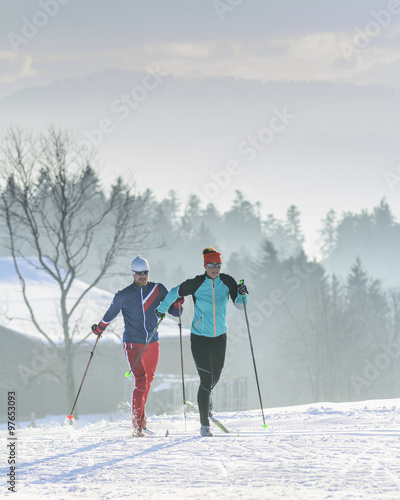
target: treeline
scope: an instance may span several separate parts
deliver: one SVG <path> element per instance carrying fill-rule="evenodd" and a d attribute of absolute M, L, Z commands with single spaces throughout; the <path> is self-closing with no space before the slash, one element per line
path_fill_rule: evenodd
<path fill-rule="evenodd" d="M 266 239 L 272 244 L 281 259 L 297 256 L 302 249 L 305 240 L 301 224 L 301 214 L 296 206 L 289 204 L 285 219 L 278 219 L 272 214 L 265 213 L 261 202 L 252 203 L 244 198 L 243 192 L 238 191 L 230 209 L 222 213 L 211 203 L 204 207 L 197 196 L 191 194 L 187 200 L 180 200 L 176 192 L 171 191 L 166 198 L 159 202 L 150 194 L 149 205 L 153 228 L 158 235 L 157 244 L 165 243 L 161 251 L 150 251 L 160 269 L 164 267 L 165 256 L 171 256 L 179 249 L 179 264 L 172 258 L 163 271 L 165 279 L 174 278 L 180 267 L 187 267 L 189 272 L 193 272 L 193 266 L 198 265 L 202 245 L 209 245 L 212 240 L 224 255 L 226 264 L 233 268 L 242 258 L 256 260 Z M 400 268 L 397 264 L 400 247 L 400 227 L 384 198 L 371 212 L 364 210 L 357 214 L 346 212 L 339 217 L 332 208 L 321 221 L 319 244 L 319 260 L 330 275 L 334 274 L 344 281 L 358 256 L 369 274 L 380 280 L 387 286 L 400 286 Z"/>
<path fill-rule="evenodd" d="M 184 208 L 175 193 L 171 192 L 162 202 L 151 201 L 156 233 L 165 246 L 148 251 L 153 277 L 164 281 L 171 287 L 186 278 L 202 272 L 201 249 L 211 244 L 220 250 L 224 257 L 223 269 L 238 279 L 245 278 L 250 291 L 249 316 L 251 330 L 256 348 L 261 382 L 267 406 L 275 406 L 314 401 L 340 401 L 398 397 L 400 390 L 400 289 L 394 286 L 400 282 L 397 268 L 400 228 L 384 199 L 371 213 L 363 211 L 359 214 L 345 213 L 339 219 L 332 210 L 321 223 L 320 239 L 321 261 L 311 261 L 303 251 L 304 236 L 301 227 L 301 214 L 295 206 L 289 206 L 285 220 L 280 220 L 271 215 L 263 217 L 261 203 L 251 204 L 239 191 L 228 212 L 220 213 L 212 204 L 202 208 L 197 196 L 190 196 Z M 247 334 L 244 318 L 233 307 L 229 311 L 230 327 L 227 369 L 233 377 L 245 372 L 251 381 L 253 377 Z M 190 325 L 191 303 L 186 305 L 185 324 Z M 258 402 L 255 387 L 251 383 L 253 406 Z"/>

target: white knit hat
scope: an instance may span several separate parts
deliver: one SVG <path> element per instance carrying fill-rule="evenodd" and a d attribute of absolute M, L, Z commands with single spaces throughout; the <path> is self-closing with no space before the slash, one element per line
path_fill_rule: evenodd
<path fill-rule="evenodd" d="M 147 260 L 139 256 L 137 256 L 131 263 L 131 269 L 133 273 L 137 272 L 149 270 L 149 265 Z"/>

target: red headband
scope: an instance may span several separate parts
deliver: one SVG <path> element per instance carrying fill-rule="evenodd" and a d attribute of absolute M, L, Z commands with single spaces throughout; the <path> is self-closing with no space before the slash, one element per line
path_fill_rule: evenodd
<path fill-rule="evenodd" d="M 210 263 L 215 262 L 222 263 L 221 254 L 218 252 L 209 252 L 204 255 L 204 263 Z"/>

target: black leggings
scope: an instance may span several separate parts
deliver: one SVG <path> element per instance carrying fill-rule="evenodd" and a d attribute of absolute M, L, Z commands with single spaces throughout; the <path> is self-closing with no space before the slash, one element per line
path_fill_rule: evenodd
<path fill-rule="evenodd" d="M 201 336 L 191 333 L 191 349 L 193 357 L 200 379 L 200 384 L 198 392 L 198 402 L 201 425 L 210 426 L 208 416 L 211 392 L 219 380 L 224 364 L 226 348 L 226 342 L 227 338 L 226 333 L 217 337 L 207 337 Z"/>

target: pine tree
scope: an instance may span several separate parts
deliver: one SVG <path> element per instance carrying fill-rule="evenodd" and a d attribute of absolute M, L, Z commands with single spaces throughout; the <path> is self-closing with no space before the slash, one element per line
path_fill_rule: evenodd
<path fill-rule="evenodd" d="M 300 212 L 295 205 L 291 205 L 288 209 L 286 214 L 286 218 L 285 227 L 289 241 L 291 242 L 291 254 L 294 255 L 300 251 L 304 242 L 304 236 L 301 227 L 300 216 Z"/>
<path fill-rule="evenodd" d="M 366 314 L 368 307 L 368 274 L 363 268 L 360 258 L 357 256 L 355 263 L 351 268 L 351 271 L 347 278 L 347 298 L 349 306 L 361 314 Z"/>
<path fill-rule="evenodd" d="M 269 240 L 265 239 L 260 252 L 251 267 L 251 272 L 252 282 L 260 292 L 258 293 L 266 297 L 270 291 L 278 287 L 282 287 L 281 278 L 281 273 L 280 262 L 278 258 L 278 253 L 273 245 Z"/>
<path fill-rule="evenodd" d="M 320 238 L 320 245 L 319 249 L 323 259 L 329 258 L 336 246 L 337 242 L 337 230 L 336 213 L 332 208 L 327 214 L 326 218 L 322 220 L 322 228 L 319 232 Z"/>

